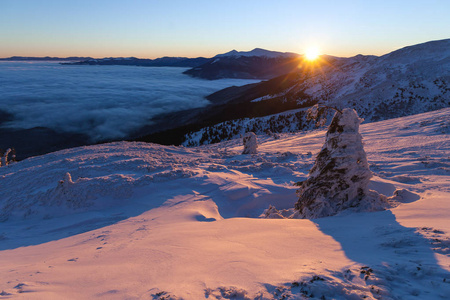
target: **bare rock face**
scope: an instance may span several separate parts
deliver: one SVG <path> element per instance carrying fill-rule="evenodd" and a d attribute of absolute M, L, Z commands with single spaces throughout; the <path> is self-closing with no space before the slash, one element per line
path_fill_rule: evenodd
<path fill-rule="evenodd" d="M 327 131 L 325 143 L 317 157 L 314 165 L 310 172 L 308 179 L 302 183 L 298 191 L 299 199 L 295 206 L 299 218 L 318 218 L 334 215 L 343 210 L 351 208 L 358 211 L 371 211 L 384 209 L 387 205 L 386 197 L 368 189 L 368 185 L 372 176 L 363 146 L 359 127 L 361 120 L 354 109 L 344 109 L 342 113 L 337 111 Z"/>
<path fill-rule="evenodd" d="M 251 132 L 247 132 L 244 136 L 243 139 L 244 149 L 242 154 L 257 154 L 257 138 L 255 133 Z"/>

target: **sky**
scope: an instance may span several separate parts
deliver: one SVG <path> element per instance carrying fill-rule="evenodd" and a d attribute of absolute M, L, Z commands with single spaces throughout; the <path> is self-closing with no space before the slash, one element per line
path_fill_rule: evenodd
<path fill-rule="evenodd" d="M 303 53 L 310 47 L 318 47 L 323 54 L 348 57 L 358 54 L 381 55 L 406 46 L 430 41 L 450 38 L 450 0 L 380 0 L 376 1 L 358 0 L 322 1 L 308 0 L 220 0 L 121 0 L 0 0 L 0 57 L 19 56 L 79 56 L 106 57 L 133 56 L 143 58 L 155 58 L 164 56 L 209 57 L 232 50 L 247 51 L 257 47 L 275 51 Z"/>

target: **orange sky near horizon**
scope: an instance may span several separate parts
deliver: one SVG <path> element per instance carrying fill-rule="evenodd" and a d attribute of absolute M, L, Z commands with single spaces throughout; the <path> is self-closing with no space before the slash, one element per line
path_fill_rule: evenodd
<path fill-rule="evenodd" d="M 225 2 L 200 0 L 192 2 L 177 0 L 170 1 L 140 0 L 121 1 L 117 0 L 78 1 L 32 0 L 5 0 L 1 2 L 0 19 L 0 57 L 21 56 L 46 56 L 63 57 L 74 56 L 155 58 L 164 56 L 209 57 L 235 49 L 239 51 L 249 51 L 255 48 L 261 48 L 273 51 L 303 53 L 310 47 L 318 47 L 323 54 L 346 57 L 359 54 L 370 55 L 382 55 L 403 47 L 429 41 L 449 38 L 450 19 L 448 15 L 450 8 L 450 1 L 440 0 L 422 1 L 418 0 L 376 1 L 345 0 L 337 1 L 326 0 L 318 2 L 298 0 L 282 0 L 275 2 L 267 0 L 229 1 Z"/>

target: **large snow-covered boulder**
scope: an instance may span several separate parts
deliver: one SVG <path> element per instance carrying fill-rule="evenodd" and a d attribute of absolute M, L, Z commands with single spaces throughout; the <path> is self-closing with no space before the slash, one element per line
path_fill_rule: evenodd
<path fill-rule="evenodd" d="M 247 132 L 244 136 L 243 138 L 243 142 L 244 146 L 243 154 L 257 154 L 257 138 L 255 133 L 251 132 Z"/>
<path fill-rule="evenodd" d="M 341 112 L 336 113 L 327 131 L 325 143 L 318 155 L 307 180 L 302 183 L 298 191 L 299 199 L 295 206 L 299 217 L 306 218 L 319 218 L 334 215 L 343 210 L 350 208 L 354 208 L 359 211 L 367 211 L 380 210 L 386 207 L 386 197 L 368 189 L 369 182 L 372 176 L 363 146 L 361 134 L 359 132 L 359 127 L 361 120 L 354 109 L 345 109 Z"/>

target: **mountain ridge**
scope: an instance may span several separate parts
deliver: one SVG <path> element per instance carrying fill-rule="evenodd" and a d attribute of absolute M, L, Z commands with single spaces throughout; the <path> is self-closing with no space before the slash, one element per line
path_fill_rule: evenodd
<path fill-rule="evenodd" d="M 298 56 L 300 55 L 295 53 L 289 52 L 281 52 L 268 50 L 260 48 L 254 48 L 253 50 L 249 51 L 238 51 L 234 49 L 228 52 L 222 54 L 218 54 L 213 58 L 230 57 L 238 57 L 243 56 L 247 57 L 256 56 L 272 58 L 276 57 L 285 56 Z"/>
<path fill-rule="evenodd" d="M 170 57 L 166 56 L 161 58 L 151 59 L 143 59 L 132 57 L 127 57 L 125 58 L 121 57 L 115 58 L 111 57 L 109 58 L 93 59 L 93 58 L 76 62 L 68 63 L 60 63 L 63 65 L 120 65 L 135 66 L 158 67 L 194 67 L 202 64 L 208 61 L 208 58 L 200 57 L 195 58 L 179 57 Z"/>
<path fill-rule="evenodd" d="M 450 106 L 450 39 L 446 39 L 405 47 L 382 56 L 369 56 L 359 55 L 348 58 L 324 56 L 317 63 L 302 64 L 300 69 L 281 77 L 280 82 L 288 85 L 280 89 L 278 83 L 269 88 L 271 80 L 242 87 L 231 87 L 207 96 L 208 100 L 222 105 L 205 109 L 202 115 L 215 114 L 214 110 L 223 111 L 223 105 L 237 108 L 239 103 L 249 111 L 247 116 L 240 115 L 233 124 L 232 117 L 216 122 L 217 126 L 209 124 L 200 132 L 196 129 L 186 136 L 185 145 L 197 145 L 201 139 L 205 143 L 218 142 L 217 137 L 228 139 L 233 138 L 247 130 L 257 130 L 259 134 L 268 130 L 278 132 L 311 128 L 307 122 L 305 112 L 295 111 L 288 117 L 274 118 L 282 122 L 279 127 L 272 118 L 272 125 L 263 120 L 259 128 L 242 126 L 243 119 L 261 117 L 252 113 L 252 109 L 261 111 L 261 107 L 274 105 L 270 102 L 283 104 L 286 111 L 317 103 L 339 108 L 350 107 L 356 109 L 360 115 L 369 122 L 410 115 L 438 109 Z M 302 124 L 298 126 L 284 125 L 282 119 Z M 193 141 L 189 138 L 194 136 L 198 136 Z M 279 110 L 272 113 L 283 113 Z"/>
<path fill-rule="evenodd" d="M 124 139 L 171 144 L 197 145 L 200 141 L 204 144 L 235 138 L 245 131 L 268 132 L 289 132 L 314 128 L 314 123 L 307 121 L 305 112 L 310 106 L 319 103 L 340 108 L 347 107 L 354 108 L 368 122 L 382 120 L 434 110 L 450 106 L 450 38 L 404 47 L 382 56 L 362 55 L 346 58 L 323 55 L 318 63 L 313 64 L 317 67 L 303 63 L 293 72 L 257 83 L 238 87 L 229 87 L 207 96 L 211 104 L 205 108 L 189 110 L 157 116 L 151 123 L 140 128 Z M 44 132 L 40 127 L 35 130 L 44 136 L 53 135 L 59 140 L 64 133 L 55 134 L 48 130 Z M 10 118 L 8 114 L 3 113 L 5 118 Z M 10 134 L 4 130 L 3 134 Z M 46 153 L 39 150 L 39 154 Z"/>
<path fill-rule="evenodd" d="M 62 58 L 64 57 L 52 57 L 48 56 L 42 57 L 38 57 L 18 56 L 12 56 L 10 57 L 4 58 L 0 58 L 0 61 L 75 61 L 93 59 L 92 57 L 82 57 L 74 56 L 68 57 Z"/>
<path fill-rule="evenodd" d="M 269 79 L 290 72 L 295 66 L 295 61 L 300 55 L 288 52 L 280 52 L 267 50 L 260 48 L 256 48 L 250 51 L 241 51 L 233 50 L 222 54 L 218 54 L 211 58 L 199 57 L 195 58 L 179 57 L 164 57 L 153 59 L 144 59 L 133 57 L 109 57 L 98 59 L 91 58 L 76 62 L 60 63 L 63 65 L 124 65 L 137 66 L 158 67 L 162 66 L 175 67 L 189 67 L 190 69 L 184 72 L 184 74 L 210 80 L 225 78 L 254 79 L 258 79 L 262 78 Z"/>

